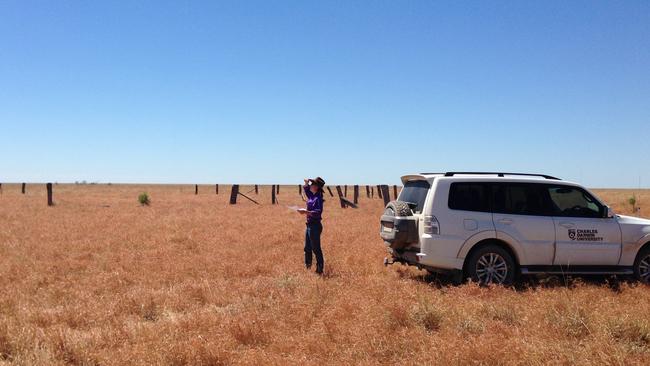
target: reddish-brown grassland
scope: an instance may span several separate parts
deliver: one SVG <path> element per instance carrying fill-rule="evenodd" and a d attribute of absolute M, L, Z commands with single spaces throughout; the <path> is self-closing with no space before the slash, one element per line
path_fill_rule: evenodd
<path fill-rule="evenodd" d="M 302 268 L 304 219 L 285 206 L 302 203 L 295 186 L 282 186 L 277 206 L 270 205 L 270 187 L 262 186 L 259 195 L 249 194 L 263 204 L 259 207 L 243 199 L 235 206 L 228 205 L 229 186 L 221 186 L 217 196 L 213 186 L 201 186 L 196 196 L 193 186 L 54 185 L 55 207 L 46 207 L 45 185 L 28 185 L 24 196 L 17 185 L 4 185 L 0 200 L 0 364 L 169 364 L 173 365 L 280 364 L 650 364 L 650 287 L 633 282 L 602 279 L 551 279 L 532 282 L 512 288 L 481 288 L 471 284 L 456 286 L 437 282 L 421 271 L 396 265 L 386 268 L 381 264 L 386 251 L 378 235 L 378 217 L 382 211 L 382 201 L 362 196 L 359 209 L 341 209 L 332 197 L 326 201 L 323 242 L 327 270 L 323 279 Z M 629 213 L 628 198 L 635 192 L 643 217 L 650 208 L 650 191 L 595 190 L 620 213 Z M 151 207 L 140 207 L 136 197 L 145 190 L 152 198 Z"/>

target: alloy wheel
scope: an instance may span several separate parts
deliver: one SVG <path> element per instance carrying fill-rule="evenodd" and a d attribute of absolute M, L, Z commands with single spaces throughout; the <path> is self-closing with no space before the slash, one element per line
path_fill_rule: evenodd
<path fill-rule="evenodd" d="M 646 283 L 650 283 L 650 255 L 648 255 L 642 259 L 639 263 L 638 274 L 639 272 L 639 277 L 642 281 Z"/>
<path fill-rule="evenodd" d="M 484 285 L 493 283 L 496 284 L 501 284 L 506 280 L 508 273 L 508 266 L 506 260 L 500 255 L 496 253 L 485 253 L 480 257 L 476 263 L 476 274 L 480 284 Z M 648 275 L 650 275 L 650 255 L 646 258 L 648 261 Z"/>

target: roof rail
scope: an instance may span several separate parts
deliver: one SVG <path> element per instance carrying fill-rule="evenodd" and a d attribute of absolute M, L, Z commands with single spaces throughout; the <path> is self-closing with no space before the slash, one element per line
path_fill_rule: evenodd
<path fill-rule="evenodd" d="M 535 176 L 542 177 L 546 179 L 555 180 L 562 180 L 559 178 L 543 174 L 525 173 L 520 173 L 498 172 L 447 172 L 443 175 L 447 177 L 458 175 L 496 175 L 499 177 L 503 177 L 507 175 L 512 176 Z"/>

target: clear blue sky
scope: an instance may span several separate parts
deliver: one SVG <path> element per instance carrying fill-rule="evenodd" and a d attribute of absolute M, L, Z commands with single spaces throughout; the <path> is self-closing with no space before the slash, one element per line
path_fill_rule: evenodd
<path fill-rule="evenodd" d="M 397 183 L 400 174 L 423 171 L 470 170 L 535 171 L 580 181 L 592 187 L 650 187 L 650 1 L 415 1 L 257 1 L 0 1 L 0 182 L 55 181 L 226 183 L 295 183 L 305 176 L 321 175 L 330 183 Z"/>

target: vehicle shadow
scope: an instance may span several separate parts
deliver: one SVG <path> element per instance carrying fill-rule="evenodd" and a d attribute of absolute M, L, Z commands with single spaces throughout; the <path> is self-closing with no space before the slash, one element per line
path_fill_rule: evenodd
<path fill-rule="evenodd" d="M 610 275 L 528 275 L 526 276 L 520 276 L 513 285 L 509 286 L 517 291 L 525 291 L 536 290 L 542 288 L 574 288 L 580 285 L 589 285 L 609 288 L 613 292 L 620 293 L 622 290 L 621 285 L 626 284 L 639 285 L 640 283 L 631 276 Z M 408 272 L 404 271 L 400 276 L 424 283 L 439 289 L 445 288 L 462 286 L 471 282 L 468 280 L 460 281 L 452 276 L 438 273 L 431 273 L 426 271 Z"/>

